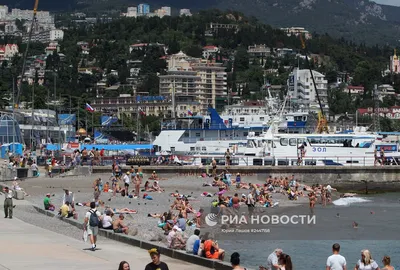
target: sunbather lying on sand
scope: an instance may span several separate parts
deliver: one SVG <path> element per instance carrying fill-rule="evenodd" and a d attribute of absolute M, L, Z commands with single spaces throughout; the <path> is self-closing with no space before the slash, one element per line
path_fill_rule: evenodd
<path fill-rule="evenodd" d="M 85 202 L 81 203 L 76 203 L 76 205 L 81 206 L 83 206 L 90 207 L 90 203 L 92 202 Z M 99 200 L 100 201 L 96 202 L 96 206 L 100 207 L 104 207 L 105 203 L 103 201 Z"/>
<path fill-rule="evenodd" d="M 355 193 L 343 193 L 345 194 L 341 194 L 340 196 L 341 198 L 354 197 L 358 195 Z"/>
<path fill-rule="evenodd" d="M 116 214 L 126 214 L 130 213 L 129 214 L 133 213 L 133 214 L 137 213 L 137 210 L 133 210 L 128 208 L 122 208 L 120 209 L 113 209 L 113 213 Z"/>

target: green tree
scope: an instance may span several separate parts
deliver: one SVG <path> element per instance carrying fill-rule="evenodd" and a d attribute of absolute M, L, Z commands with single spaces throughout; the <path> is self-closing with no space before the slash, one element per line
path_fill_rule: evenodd
<path fill-rule="evenodd" d="M 191 45 L 189 46 L 183 50 L 187 55 L 192 57 L 201 58 L 202 56 L 203 51 L 201 47 L 197 45 Z"/>
<path fill-rule="evenodd" d="M 246 71 L 249 67 L 249 57 L 248 53 L 246 49 L 241 47 L 241 48 L 238 49 L 235 55 L 234 64 L 234 70 L 238 72 L 242 71 Z"/>
<path fill-rule="evenodd" d="M 108 75 L 107 78 L 107 84 L 108 86 L 112 86 L 118 83 L 118 77 L 117 77 L 114 75 Z"/>
<path fill-rule="evenodd" d="M 171 54 L 175 54 L 177 53 L 181 50 L 179 42 L 178 43 L 177 38 L 175 34 L 173 38 L 170 42 L 168 48 L 168 54 L 173 55 Z"/>
<path fill-rule="evenodd" d="M 344 86 L 342 86 L 338 88 L 329 88 L 328 91 L 328 103 L 331 115 L 343 114 L 348 113 L 352 113 L 355 109 L 356 108 L 352 105 L 353 103 L 350 94 L 343 92 L 343 90 Z"/>

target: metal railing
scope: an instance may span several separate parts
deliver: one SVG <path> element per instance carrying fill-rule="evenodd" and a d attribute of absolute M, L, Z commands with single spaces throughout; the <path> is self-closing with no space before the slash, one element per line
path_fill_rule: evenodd
<path fill-rule="evenodd" d="M 233 141 L 242 140 L 247 141 L 247 137 L 236 137 L 232 136 L 234 137 L 225 137 L 227 138 L 221 137 L 204 137 L 206 138 L 201 137 L 189 138 L 183 138 L 182 142 L 183 141 L 185 143 L 195 143 L 201 141 L 216 141 L 216 142 L 216 146 L 218 144 L 217 142 L 220 141 L 227 141 L 231 140 Z M 207 145 L 202 146 L 205 147 L 207 147 Z M 201 150 L 200 148 L 199 150 Z"/>

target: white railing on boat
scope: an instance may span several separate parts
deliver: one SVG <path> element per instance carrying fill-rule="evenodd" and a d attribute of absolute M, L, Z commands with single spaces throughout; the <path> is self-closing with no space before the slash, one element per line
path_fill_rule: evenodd
<path fill-rule="evenodd" d="M 221 138 L 215 137 L 204 137 L 206 138 L 198 137 L 191 138 L 187 137 L 189 138 L 184 138 L 183 137 L 182 142 L 187 143 L 195 143 L 201 141 L 216 141 L 216 145 L 218 142 L 219 141 L 241 141 L 239 140 L 247 141 L 247 137 L 219 137 Z"/>
<path fill-rule="evenodd" d="M 314 157 L 304 157 L 299 165 L 297 156 L 274 157 L 270 156 L 259 157 L 255 156 L 241 156 L 237 155 L 231 157 L 231 166 L 239 165 L 242 166 L 312 166 L 352 166 L 356 167 L 375 166 L 381 166 L 381 160 L 379 157 L 376 161 L 374 157 L 356 156 L 336 156 Z M 220 167 L 225 165 L 225 157 L 221 155 L 197 155 L 195 156 L 182 156 L 183 163 L 189 165 L 209 165 L 214 158 Z M 394 165 L 396 166 L 400 165 L 400 157 L 399 153 L 388 153 L 385 158 L 387 162 L 383 165 Z"/>

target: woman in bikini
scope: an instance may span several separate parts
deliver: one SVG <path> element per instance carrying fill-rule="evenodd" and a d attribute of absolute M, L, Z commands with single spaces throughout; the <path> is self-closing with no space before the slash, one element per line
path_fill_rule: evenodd
<path fill-rule="evenodd" d="M 313 210 L 315 205 L 316 199 L 315 193 L 313 192 L 311 192 L 308 194 L 309 198 L 309 205 L 312 212 Z"/>
<path fill-rule="evenodd" d="M 321 204 L 325 206 L 326 206 L 327 199 L 326 196 L 326 191 L 325 187 L 322 187 L 321 192 Z"/>

